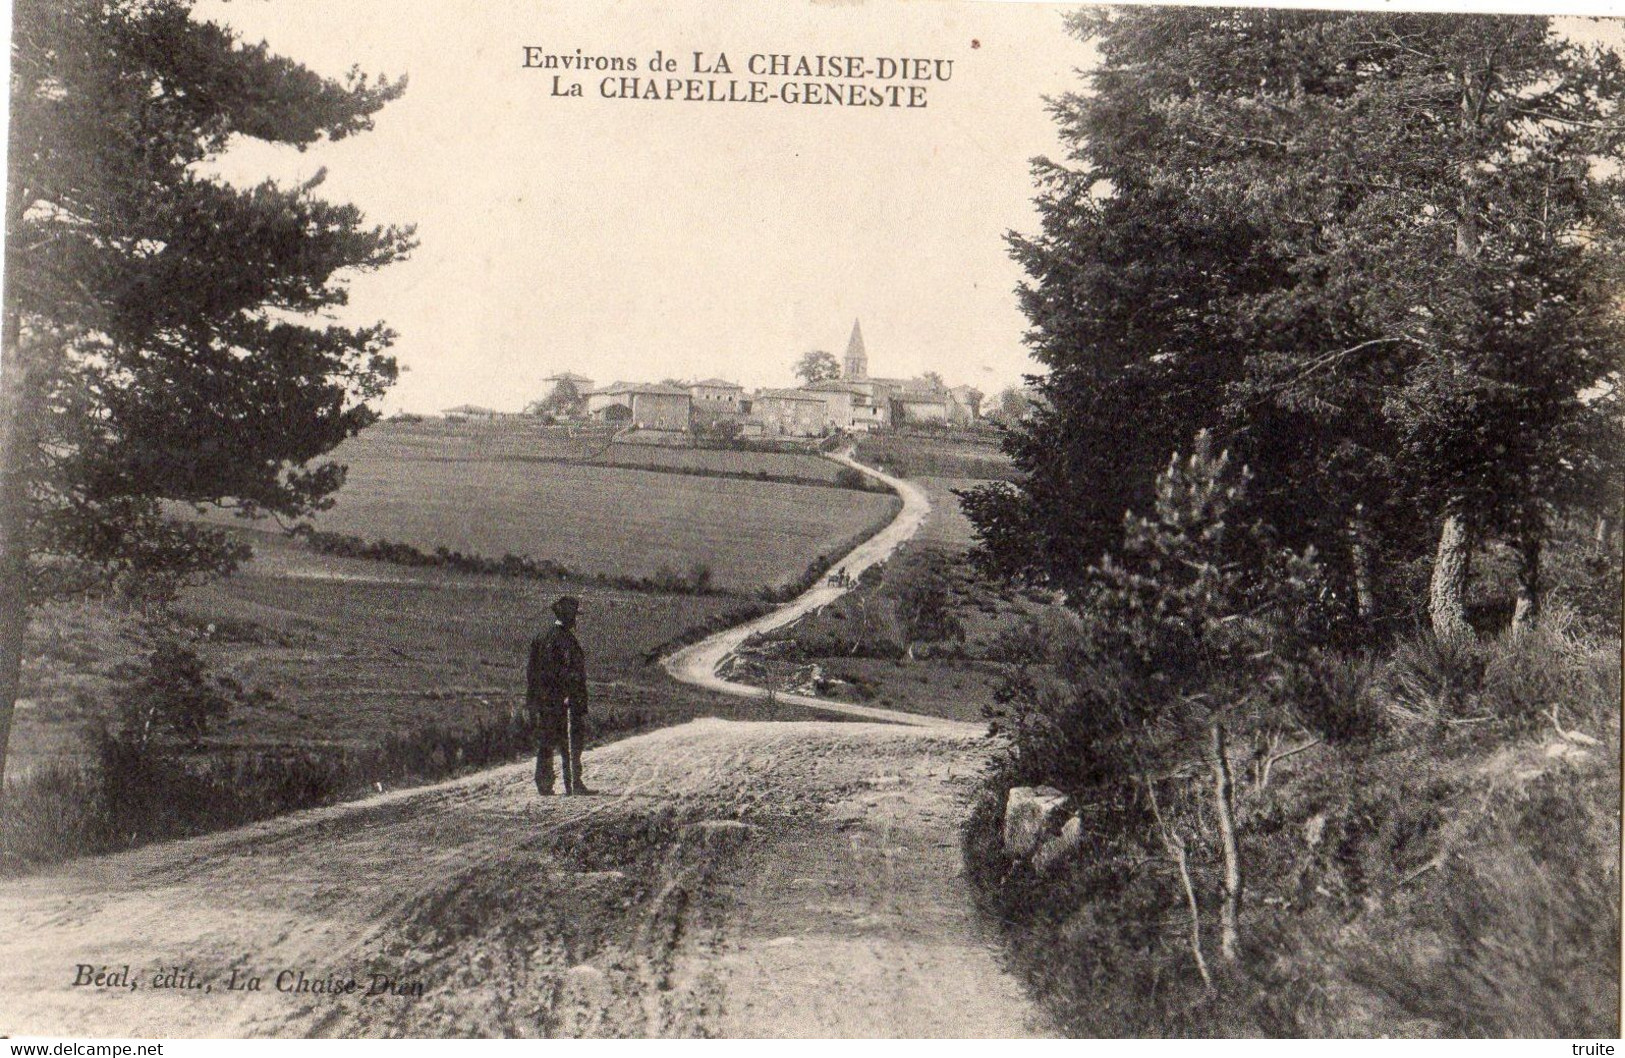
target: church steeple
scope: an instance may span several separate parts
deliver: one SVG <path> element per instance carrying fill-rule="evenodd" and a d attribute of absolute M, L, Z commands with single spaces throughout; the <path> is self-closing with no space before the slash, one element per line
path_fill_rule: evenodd
<path fill-rule="evenodd" d="M 867 378 L 867 355 L 859 323 L 855 319 L 844 360 L 844 378 L 850 380 L 861 380 Z"/>

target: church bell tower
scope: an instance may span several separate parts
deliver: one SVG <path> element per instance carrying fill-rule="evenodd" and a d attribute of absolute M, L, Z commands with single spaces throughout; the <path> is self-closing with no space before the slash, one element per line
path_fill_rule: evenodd
<path fill-rule="evenodd" d="M 844 359 L 844 378 L 848 380 L 862 380 L 867 378 L 867 355 L 858 321 L 855 320 Z"/>

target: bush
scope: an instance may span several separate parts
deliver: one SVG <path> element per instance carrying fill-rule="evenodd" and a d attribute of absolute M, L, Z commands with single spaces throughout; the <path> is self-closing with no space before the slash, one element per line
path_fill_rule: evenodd
<path fill-rule="evenodd" d="M 1349 653 L 1324 650 L 1312 652 L 1287 694 L 1304 724 L 1310 731 L 1332 743 L 1341 743 L 1371 740 L 1389 730 L 1388 716 L 1376 688 L 1383 667 L 1372 653 Z"/>
<path fill-rule="evenodd" d="M 1398 641 L 1374 685 L 1392 716 L 1401 722 L 1495 722 L 1511 731 L 1527 730 L 1555 720 L 1562 725 L 1578 723 L 1596 730 L 1619 708 L 1620 692 L 1617 647 L 1586 632 L 1580 615 L 1565 605 L 1553 604 L 1536 626 L 1484 639 L 1440 640 L 1426 633 Z"/>
<path fill-rule="evenodd" d="M 208 676 L 198 655 L 172 638 L 160 641 L 139 674 L 125 670 L 124 675 L 136 677 L 123 692 L 121 710 L 122 738 L 143 747 L 162 732 L 174 735 L 195 746 L 201 743 L 211 724 L 224 719 L 232 705 L 268 699 L 270 694 L 261 690 L 248 695 L 237 681 L 228 677 Z"/>
<path fill-rule="evenodd" d="M 1471 718 L 1476 714 L 1477 694 L 1482 682 L 1485 658 L 1477 641 L 1466 637 L 1440 639 L 1427 632 L 1397 642 L 1378 683 L 1387 707 L 1396 719 L 1405 722 L 1431 722 Z"/>
<path fill-rule="evenodd" d="M 842 467 L 836 474 L 834 481 L 837 486 L 842 488 L 865 491 L 869 491 L 871 480 L 868 475 L 850 467 Z"/>
<path fill-rule="evenodd" d="M 11 871 L 74 857 L 128 848 L 154 841 L 207 833 L 301 809 L 330 804 L 379 784 L 401 785 L 432 780 L 511 761 L 535 751 L 530 715 L 518 707 L 479 717 L 467 728 L 451 729 L 433 725 L 387 738 L 381 745 L 367 750 L 268 751 L 204 757 L 178 754 L 118 732 L 98 735 L 91 764 L 55 764 L 7 781 L 0 837 L 0 868 Z M 647 725 L 654 717 L 634 708 L 595 718 L 591 734 L 594 740 Z"/>
<path fill-rule="evenodd" d="M 386 540 L 368 541 L 360 537 L 315 530 L 305 525 L 297 531 L 313 551 L 340 557 L 381 561 L 412 567 L 433 567 L 450 569 L 458 572 L 499 576 L 517 579 L 572 581 L 584 579 L 583 575 L 550 560 L 509 553 L 498 559 L 438 547 L 430 554 L 410 544 Z M 663 566 L 651 577 L 615 576 L 600 573 L 591 578 L 596 582 L 625 590 L 679 594 L 722 595 L 731 593 L 715 585 L 708 564 L 696 563 L 687 577 Z"/>
<path fill-rule="evenodd" d="M 1584 633 L 1579 615 L 1567 606 L 1550 606 L 1536 627 L 1515 633 L 1509 632 L 1482 646 L 1481 707 L 1485 712 L 1522 730 L 1556 720 L 1562 727 L 1583 726 L 1597 732 L 1619 708 L 1620 695 L 1618 651 Z"/>
<path fill-rule="evenodd" d="M 1455 861 L 1434 888 L 1441 905 L 1434 937 L 1402 944 L 1372 940 L 1356 949 L 1349 964 L 1349 978 L 1392 1004 L 1395 1022 L 1409 1020 L 1444 1036 L 1615 1038 L 1619 1033 L 1620 922 L 1617 786 L 1565 772 L 1543 778 L 1529 795 L 1495 807 L 1467 854 Z"/>

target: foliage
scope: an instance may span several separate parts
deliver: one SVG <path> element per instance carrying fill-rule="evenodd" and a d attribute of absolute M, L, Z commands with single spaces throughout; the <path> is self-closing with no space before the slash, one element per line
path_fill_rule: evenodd
<path fill-rule="evenodd" d="M 741 423 L 734 419 L 720 418 L 711 422 L 696 421 L 694 429 L 697 434 L 705 439 L 726 445 L 738 440 L 743 430 Z"/>
<path fill-rule="evenodd" d="M 916 643 L 938 643 L 948 640 L 964 640 L 964 627 L 950 604 L 952 586 L 946 570 L 948 558 L 938 551 L 924 551 L 913 555 L 899 572 L 894 591 L 896 610 L 905 642 L 905 650 L 912 659 Z"/>
<path fill-rule="evenodd" d="M 1620 920 L 1617 787 L 1611 800 L 1571 773 L 1545 777 L 1523 797 L 1500 806 L 1483 822 L 1475 853 L 1453 868 L 1440 887 L 1441 913 L 1434 950 L 1367 940 L 1350 953 L 1348 979 L 1392 1007 L 1394 1019 L 1422 1025 L 1445 1037 L 1571 1037 L 1617 1035 L 1621 924 Z"/>
<path fill-rule="evenodd" d="M 833 354 L 823 350 L 813 350 L 805 353 L 797 360 L 793 373 L 805 383 L 810 384 L 821 381 L 837 379 L 841 376 L 841 364 Z"/>
<path fill-rule="evenodd" d="M 525 414 L 541 417 L 548 416 L 555 418 L 575 418 L 582 414 L 586 405 L 586 398 L 572 380 L 565 378 L 560 380 L 546 397 L 529 403 L 524 410 Z"/>
<path fill-rule="evenodd" d="M 1398 566 L 1429 553 L 1442 514 L 1469 517 L 1475 532 L 1539 540 L 1556 511 L 1581 506 L 1616 507 L 1620 493 L 1618 391 L 1611 381 L 1622 334 L 1612 301 L 1620 255 L 1621 59 L 1612 50 L 1569 44 L 1543 19 L 1349 13 L 1150 8 L 1074 15 L 1072 31 L 1099 44 L 1091 90 L 1052 102 L 1068 157 L 1036 163 L 1040 232 L 1012 238 L 1012 253 L 1032 278 L 1021 293 L 1035 355 L 1046 367 L 1031 416 L 1008 433 L 1007 446 L 1025 476 L 1017 487 L 984 487 L 966 505 L 983 536 L 979 557 L 992 573 L 1036 575 L 1073 590 L 1099 553 L 1119 547 L 1115 521 L 1152 482 L 1165 452 L 1206 425 L 1261 476 L 1250 502 L 1289 547 L 1316 546 L 1335 599 L 1352 609 L 1359 561 Z M 1378 599 L 1385 608 L 1406 608 L 1409 599 Z"/>
<path fill-rule="evenodd" d="M 990 408 L 984 408 L 984 417 L 1006 427 L 1014 426 L 1024 420 L 1032 407 L 1032 397 L 1024 387 L 1007 386 L 998 393 L 994 405 Z"/>
<path fill-rule="evenodd" d="M 834 481 L 837 486 L 850 489 L 870 490 L 872 480 L 869 475 L 850 467 L 842 467 L 836 474 Z"/>
<path fill-rule="evenodd" d="M 965 864 L 984 906 L 1007 928 L 1032 985 L 1071 1032 L 1098 1035 L 1516 1035 L 1529 1025 L 1565 1032 L 1607 1032 L 1617 1023 L 1618 885 L 1618 640 L 1600 641 L 1566 605 L 1551 606 L 1539 624 L 1479 641 L 1410 635 L 1383 652 L 1340 645 L 1312 617 L 1326 605 L 1311 557 L 1282 550 L 1260 526 L 1232 520 L 1246 505 L 1248 477 L 1200 437 L 1191 457 L 1174 459 L 1158 481 L 1156 517 L 1128 517 L 1122 554 L 1099 565 L 1094 588 L 1065 620 L 1007 633 L 997 653 L 1006 669 L 992 721 L 1010 740 L 965 828 Z M 1039 874 L 1027 860 L 1006 857 L 998 837 L 1000 795 L 1011 785 L 1053 784 L 1072 795 L 1085 836 L 1078 854 Z M 1235 733 L 1226 768 L 1236 775 L 1231 840 L 1218 820 L 1224 800 L 1207 797 L 1221 772 L 1197 736 L 1203 724 Z M 1221 952 L 1230 907 L 1238 927 L 1231 960 L 1200 962 L 1218 920 Z"/>
<path fill-rule="evenodd" d="M 132 679 L 123 693 L 120 707 L 122 728 L 118 736 L 142 751 L 161 733 L 170 733 L 196 748 L 214 724 L 224 720 L 233 705 L 262 701 L 270 696 L 261 691 L 249 694 L 235 678 L 209 675 L 197 653 L 174 639 L 164 639 L 158 643 L 139 672 L 126 672 Z"/>
<path fill-rule="evenodd" d="M 367 404 L 393 380 L 397 368 L 385 351 L 393 335 L 382 325 L 348 328 L 314 319 L 345 303 L 344 272 L 379 268 L 404 256 L 414 245 L 409 228 L 367 227 L 358 209 L 317 198 L 321 176 L 289 189 L 269 182 L 244 190 L 200 173 L 237 136 L 301 147 L 366 131 L 378 109 L 401 94 L 405 82 L 328 81 L 216 26 L 193 21 L 186 0 L 164 0 L 136 5 L 28 0 L 15 8 L 7 229 L 7 357 L 16 359 L 39 447 L 54 458 L 29 462 L 32 553 L 137 568 L 221 569 L 240 556 L 215 529 L 166 522 L 157 501 L 220 502 L 291 519 L 316 509 L 343 480 L 339 466 L 306 464 L 375 419 Z"/>
<path fill-rule="evenodd" d="M 397 376 L 387 326 L 341 326 L 332 313 L 347 302 L 346 275 L 400 261 L 415 245 L 410 228 L 368 226 L 358 209 L 318 198 L 323 173 L 298 186 L 236 187 L 207 170 L 239 138 L 302 148 L 369 130 L 375 113 L 402 93 L 405 82 L 374 81 L 355 71 L 342 82 L 327 80 L 259 45 L 242 45 L 228 30 L 192 19 L 190 0 L 22 0 L 13 9 L 5 244 L 6 288 L 0 347 L 0 593 L 14 601 L 105 586 L 108 573 L 151 577 L 160 597 L 181 580 L 231 570 L 247 552 L 218 527 L 170 518 L 163 503 L 218 504 L 294 520 L 322 508 L 343 480 L 343 467 L 317 459 L 377 417 L 370 405 Z M 20 604 L 0 619 L 0 760 L 9 737 L 26 616 Z"/>
<path fill-rule="evenodd" d="M 443 568 L 458 572 L 547 581 L 585 580 L 630 590 L 699 595 L 720 595 L 729 593 L 714 583 L 714 571 L 707 563 L 694 562 L 686 576 L 663 566 L 647 577 L 603 574 L 582 574 L 550 560 L 508 553 L 497 559 L 440 547 L 430 553 L 407 543 L 388 540 L 369 541 L 361 537 L 303 528 L 299 534 L 315 552 L 339 557 L 374 560 L 412 567 Z"/>
<path fill-rule="evenodd" d="M 1092 647 L 1099 657 L 1114 659 L 1140 688 L 1132 714 L 1123 718 L 1130 726 L 1171 722 L 1188 735 L 1215 721 L 1261 728 L 1291 728 L 1296 723 L 1287 693 L 1312 629 L 1319 573 L 1312 551 L 1301 555 L 1278 549 L 1261 524 L 1237 524 L 1251 476 L 1247 469 L 1233 470 L 1228 453 L 1214 453 L 1210 435 L 1201 433 L 1187 458 L 1174 456 L 1156 484 L 1155 517 L 1129 516 L 1125 521 L 1121 558 L 1106 557 L 1095 572 L 1096 584 L 1088 605 L 1109 619 L 1098 624 Z"/>

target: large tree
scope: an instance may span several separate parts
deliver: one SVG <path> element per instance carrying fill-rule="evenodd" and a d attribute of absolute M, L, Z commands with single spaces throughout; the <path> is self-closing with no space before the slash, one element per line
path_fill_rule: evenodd
<path fill-rule="evenodd" d="M 337 83 L 192 17 L 189 0 L 16 0 L 13 19 L 3 338 L 0 368 L 0 769 L 9 733 L 29 604 L 47 593 L 85 587 L 121 575 L 169 579 L 229 570 L 243 555 L 224 532 L 166 516 L 166 501 L 225 505 L 293 520 L 322 507 L 344 478 L 341 466 L 313 461 L 376 417 L 367 404 L 396 377 L 387 327 L 335 324 L 330 312 L 346 302 L 345 274 L 396 262 L 414 245 L 410 228 L 368 226 L 358 209 L 318 198 L 319 177 L 300 186 L 233 187 L 204 169 L 239 136 L 302 148 L 370 129 L 374 113 L 404 90 L 404 81 L 371 80 L 357 73 Z"/>
<path fill-rule="evenodd" d="M 1021 293 L 1035 353 L 1050 371 L 1038 381 L 1045 405 L 1010 441 L 1029 479 L 1022 490 L 983 491 L 969 503 L 994 566 L 1034 569 L 1065 583 L 1096 555 L 1184 433 L 1208 425 L 1257 472 L 1254 503 L 1293 545 L 1318 544 L 1352 606 L 1373 609 L 1374 563 L 1436 551 L 1433 618 L 1441 633 L 1461 631 L 1464 563 L 1475 535 L 1499 533 L 1525 555 L 1526 616 L 1536 603 L 1539 543 L 1553 512 L 1583 496 L 1612 496 L 1619 330 L 1615 286 L 1620 233 L 1620 57 L 1556 37 L 1546 19 L 1145 8 L 1073 18 L 1073 31 L 1098 40 L 1102 58 L 1089 90 L 1053 101 L 1069 157 L 1039 164 L 1041 231 L 1011 241 L 1031 280 Z"/>
<path fill-rule="evenodd" d="M 834 355 L 824 350 L 810 350 L 797 359 L 793 372 L 807 384 L 840 378 L 841 372 L 841 365 Z"/>

